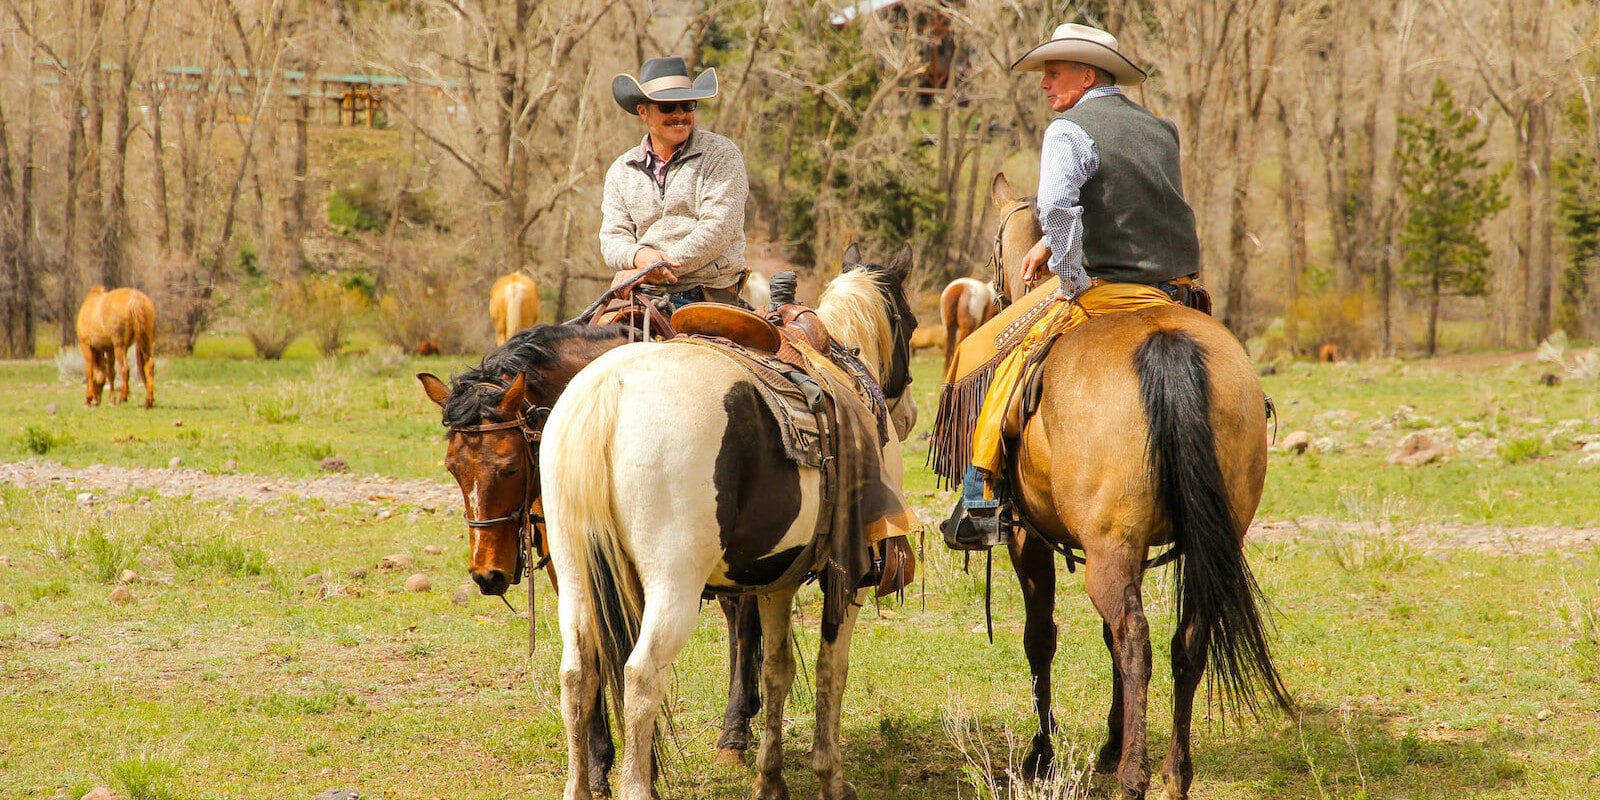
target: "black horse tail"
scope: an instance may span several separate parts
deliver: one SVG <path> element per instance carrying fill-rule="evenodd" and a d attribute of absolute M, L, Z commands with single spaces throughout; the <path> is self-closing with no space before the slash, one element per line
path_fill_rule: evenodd
<path fill-rule="evenodd" d="M 1204 637 L 1209 655 L 1208 692 L 1233 708 L 1259 713 L 1257 698 L 1264 694 L 1286 712 L 1294 706 L 1271 658 L 1262 593 L 1245 559 L 1239 523 L 1232 512 L 1217 454 L 1211 419 L 1210 380 L 1205 349 L 1184 331 L 1160 330 L 1151 335 L 1137 350 L 1134 358 L 1148 421 L 1147 459 L 1157 504 L 1169 526 L 1179 557 L 1174 573 L 1180 632 L 1190 624 Z"/>

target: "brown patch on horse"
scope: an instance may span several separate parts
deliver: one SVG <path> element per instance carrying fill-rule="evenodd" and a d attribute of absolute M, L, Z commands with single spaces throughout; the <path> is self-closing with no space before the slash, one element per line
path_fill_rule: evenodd
<path fill-rule="evenodd" d="M 125 287 L 107 292 L 103 286 L 96 286 L 87 294 L 76 319 L 76 331 L 85 364 L 86 386 L 85 406 L 100 404 L 102 387 L 109 383 L 109 399 L 114 405 L 128 400 L 130 386 L 129 348 L 134 347 L 139 361 L 138 370 L 145 388 L 145 408 L 153 408 L 155 365 L 154 343 L 156 318 L 154 306 L 149 297 L 139 290 Z"/>
<path fill-rule="evenodd" d="M 1000 310 L 994 300 L 994 292 L 987 285 L 973 278 L 956 278 L 941 292 L 940 305 L 941 320 L 945 331 L 945 364 L 947 368 L 958 345 Z"/>
<path fill-rule="evenodd" d="M 512 273 L 501 277 L 492 285 L 489 312 L 495 333 L 497 346 L 504 345 L 511 335 L 538 324 L 540 304 L 539 290 L 534 280 L 520 273 Z"/>

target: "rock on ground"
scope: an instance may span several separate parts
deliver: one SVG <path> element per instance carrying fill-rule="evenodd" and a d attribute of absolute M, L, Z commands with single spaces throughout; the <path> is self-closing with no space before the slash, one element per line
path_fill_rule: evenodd
<path fill-rule="evenodd" d="M 131 602 L 135 599 L 133 591 L 127 585 L 118 585 L 110 594 L 109 598 L 112 603 L 119 604 L 125 604 Z"/>
<path fill-rule="evenodd" d="M 451 601 L 453 605 L 464 607 L 468 606 L 472 596 L 477 590 L 476 586 L 471 584 L 463 584 L 456 589 L 452 596 Z"/>
<path fill-rule="evenodd" d="M 379 563 L 378 568 L 384 570 L 401 570 L 413 568 L 413 558 L 408 554 L 400 553 L 383 557 Z"/>
<path fill-rule="evenodd" d="M 419 573 L 409 576 L 405 582 L 405 589 L 410 592 L 427 592 L 431 590 L 431 583 L 428 577 L 424 574 Z"/>

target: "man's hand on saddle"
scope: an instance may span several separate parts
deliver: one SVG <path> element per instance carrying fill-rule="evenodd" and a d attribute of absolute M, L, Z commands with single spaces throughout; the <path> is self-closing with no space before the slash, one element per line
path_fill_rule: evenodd
<path fill-rule="evenodd" d="M 1048 265 L 1052 252 L 1048 246 L 1045 239 L 1041 238 L 1024 256 L 1021 269 L 1021 279 L 1028 290 L 1033 289 L 1050 275 Z"/>
<path fill-rule="evenodd" d="M 636 252 L 633 262 L 635 268 L 616 272 L 611 287 L 617 287 L 632 283 L 644 276 L 640 282 L 651 284 L 669 284 L 677 282 L 677 278 L 672 269 L 683 267 L 680 261 L 664 252 L 651 247 L 642 247 Z M 625 298 L 631 295 L 631 286 L 618 291 L 617 296 Z"/>

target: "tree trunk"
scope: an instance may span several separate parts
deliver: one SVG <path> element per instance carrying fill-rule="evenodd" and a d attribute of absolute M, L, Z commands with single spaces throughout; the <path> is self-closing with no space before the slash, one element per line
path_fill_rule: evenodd
<path fill-rule="evenodd" d="M 1439 313 L 1441 301 L 1441 275 L 1442 265 L 1434 264 L 1430 268 L 1431 277 L 1429 303 L 1429 319 L 1427 331 L 1427 355 L 1431 358 L 1437 356 L 1437 336 Z"/>
<path fill-rule="evenodd" d="M 164 151 L 163 123 L 163 108 L 164 96 L 158 89 L 150 98 L 152 158 L 153 202 L 156 219 L 156 228 L 158 249 L 163 256 L 168 254 L 172 243 L 171 218 Z"/>

